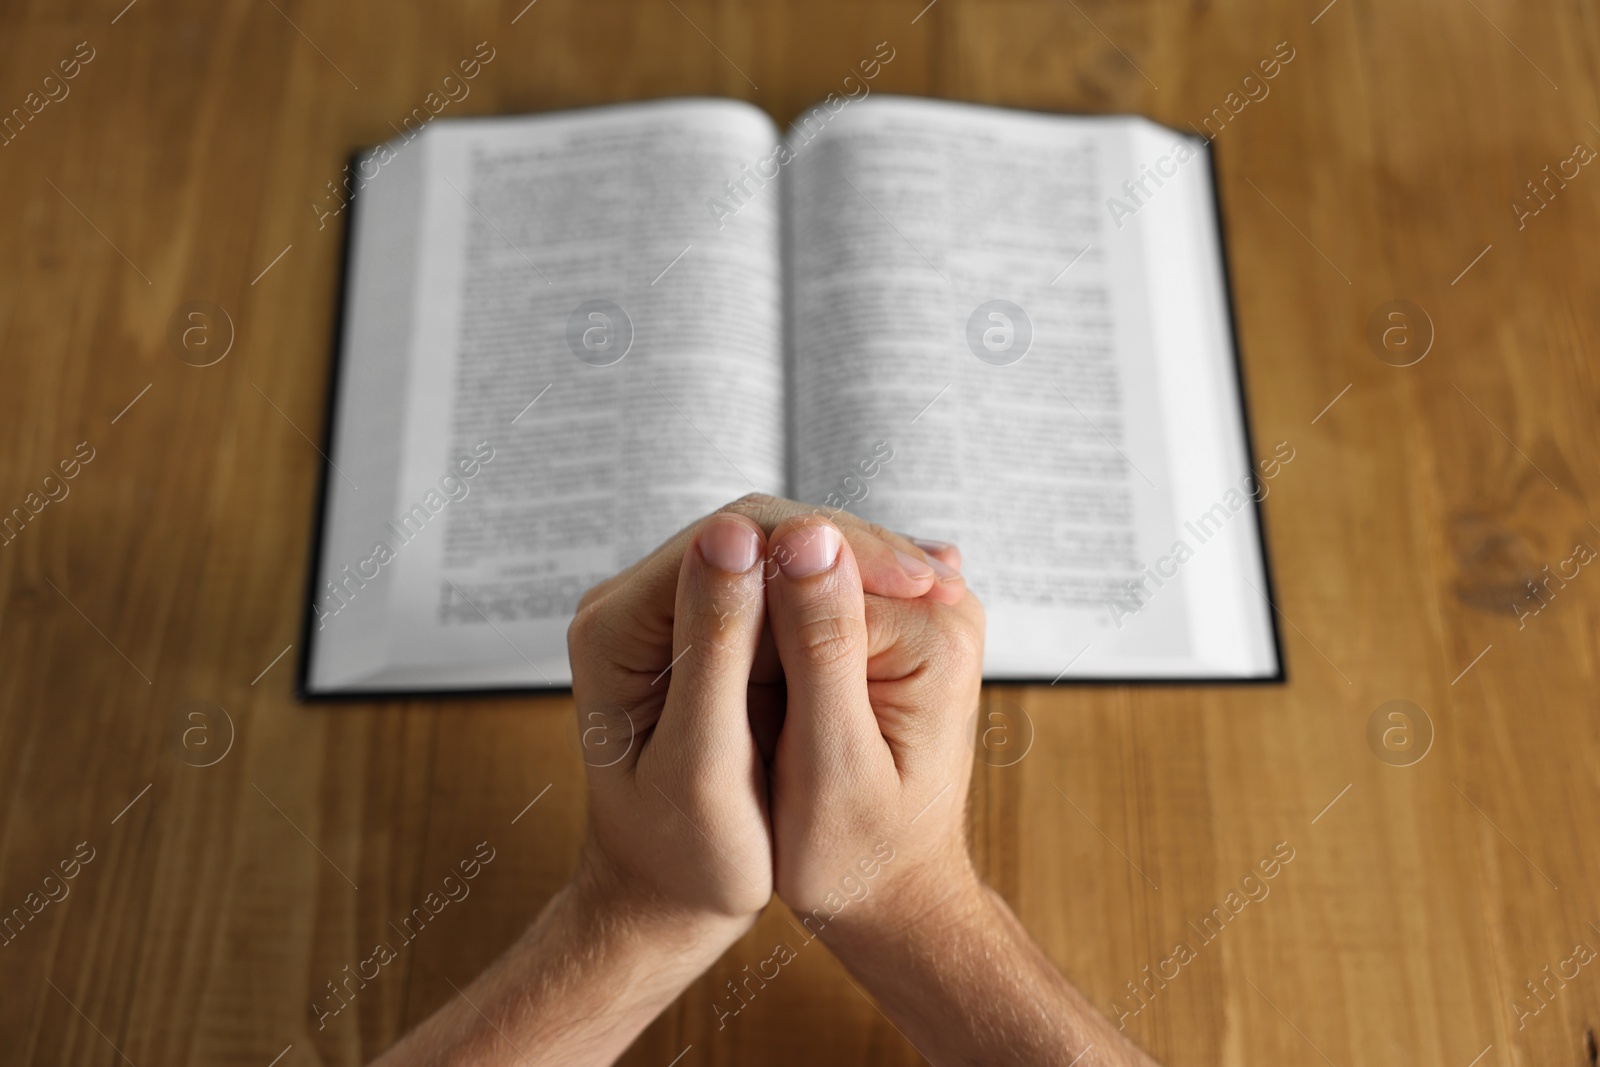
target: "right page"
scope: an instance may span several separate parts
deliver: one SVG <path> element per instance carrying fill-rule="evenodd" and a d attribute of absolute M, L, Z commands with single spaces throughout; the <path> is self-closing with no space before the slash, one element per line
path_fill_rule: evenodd
<path fill-rule="evenodd" d="M 1251 475 L 1204 142 L 1134 118 L 1052 116 L 922 100 L 876 98 L 845 105 L 825 122 L 798 120 L 788 194 L 793 492 L 802 499 L 838 506 L 916 536 L 954 541 L 962 547 L 967 578 L 988 609 L 987 678 L 1273 678 L 1279 671 L 1254 503 L 1271 485 Z"/>

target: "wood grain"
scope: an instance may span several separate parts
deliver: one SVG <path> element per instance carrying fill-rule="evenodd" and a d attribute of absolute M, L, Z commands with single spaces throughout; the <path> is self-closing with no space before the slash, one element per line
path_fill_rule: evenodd
<path fill-rule="evenodd" d="M 1600 172 L 1587 165 L 1520 226 L 1512 203 L 1581 142 L 1600 148 L 1596 8 L 1576 0 L 1334 0 L 1279 4 L 1005 0 L 785 3 L 613 0 L 408 5 L 238 0 L 13 0 L 0 6 L 0 109 L 23 104 L 80 41 L 95 57 L 0 153 L 0 509 L 19 505 L 83 441 L 95 457 L 0 554 L 0 909 L 16 908 L 85 841 L 94 859 L 0 951 L 0 1062 L 7 1064 L 356 1064 L 374 1055 L 493 958 L 568 875 L 583 823 L 580 769 L 563 699 L 296 705 L 290 684 L 298 641 L 341 240 L 312 210 L 352 148 L 381 140 L 479 40 L 498 52 L 454 114 L 513 113 L 686 93 L 743 96 L 784 121 L 828 92 L 881 39 L 898 51 L 877 89 L 1051 110 L 1139 112 L 1180 128 L 1211 114 L 1280 41 L 1296 56 L 1215 138 L 1255 440 L 1296 449 L 1265 504 L 1291 679 L 1285 687 L 992 688 L 985 705 L 1034 737 L 1026 757 L 979 764 L 971 813 L 975 855 L 1056 961 L 1108 1012 L 1183 939 L 1198 951 L 1126 1024 L 1166 1064 L 1592 1065 L 1584 1034 L 1600 1025 L 1600 965 L 1530 994 L 1580 944 L 1600 948 L 1596 675 L 1600 577 L 1588 569 L 1534 601 L 1524 584 L 1600 538 L 1595 515 Z M 818 945 L 723 1031 L 710 1006 L 726 978 L 791 934 L 780 906 L 639 1039 L 626 1064 L 765 1063 L 918 1063 L 919 1057 Z M 469 898 L 447 909 L 320 1031 L 310 1005 L 481 840 L 496 851 Z M 1373 311 L 1399 297 L 1423 306 L 1437 335 L 1426 360 L 1402 369 L 1378 361 L 1365 338 Z M 165 337 L 176 308 L 190 299 L 220 304 L 237 332 L 228 358 L 202 370 L 176 360 Z M 1367 717 L 1392 698 L 1425 708 L 1436 736 L 1420 763 L 1388 766 L 1367 747 Z M 1192 928 L 1281 841 L 1295 857 L 1213 941 Z M 222 718 L 186 719 L 196 705 L 227 709 L 233 745 L 208 768 L 179 739 L 224 741 Z"/>

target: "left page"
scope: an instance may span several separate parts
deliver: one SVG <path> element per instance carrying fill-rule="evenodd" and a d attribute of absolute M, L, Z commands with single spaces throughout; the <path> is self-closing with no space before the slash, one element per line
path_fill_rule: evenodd
<path fill-rule="evenodd" d="M 363 515 L 367 537 L 345 536 L 347 561 L 326 540 L 313 629 L 310 692 L 559 686 L 570 683 L 564 632 L 582 591 L 637 559 L 691 520 L 746 492 L 783 490 L 784 430 L 779 197 L 754 197 L 725 231 L 708 224 L 705 199 L 742 166 L 769 154 L 778 132 L 761 111 L 737 102 L 689 100 L 605 108 L 532 118 L 443 121 L 392 152 L 417 154 L 413 220 L 372 220 L 358 214 L 357 227 L 415 227 L 409 298 L 395 311 L 409 316 L 404 353 L 391 352 L 389 376 L 404 375 L 394 476 L 372 494 L 384 501 Z M 341 395 L 336 421 L 360 417 L 362 396 Z M 382 274 L 355 244 L 351 278 Z M 330 477 L 330 509 L 362 492 Z M 339 467 L 382 465 L 335 453 Z"/>

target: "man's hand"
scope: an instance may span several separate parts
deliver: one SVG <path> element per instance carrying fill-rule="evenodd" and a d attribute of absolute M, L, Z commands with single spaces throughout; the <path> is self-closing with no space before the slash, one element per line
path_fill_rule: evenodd
<path fill-rule="evenodd" d="M 722 507 L 718 513 L 745 517 L 767 535 L 782 521 L 827 515 L 844 534 L 855 554 L 865 591 L 892 599 L 921 599 L 941 603 L 959 602 L 966 592 L 959 551 L 952 545 L 913 539 L 846 513 L 753 493 Z M 613 614 L 600 651 L 618 674 L 651 683 L 671 667 L 675 654 L 673 632 L 676 591 L 683 560 L 700 522 L 679 532 L 648 556 L 587 592 L 578 605 L 579 620 L 596 604 L 616 592 L 625 591 L 630 610 Z M 751 672 L 750 721 L 764 759 L 770 760 L 783 712 L 783 671 L 767 631 L 764 635 Z M 614 758 L 603 746 L 621 747 L 629 735 L 629 720 L 618 712 L 589 707 L 579 727 L 589 764 Z M 738 603 L 725 596 L 712 601 L 720 626 Z M 661 699 L 657 685 L 635 686 L 640 700 Z M 770 559 L 764 563 L 764 577 L 770 580 L 778 564 Z M 632 703 L 617 701 L 631 715 Z"/>
<path fill-rule="evenodd" d="M 633 917 L 679 923 L 705 931 L 701 942 L 708 964 L 746 930 L 771 897 L 771 853 L 765 769 L 749 727 L 747 694 L 765 619 L 763 531 L 743 516 L 718 513 L 694 527 L 678 565 L 672 596 L 636 582 L 618 584 L 585 603 L 568 630 L 574 697 L 589 787 L 589 834 L 580 868 L 580 885 Z M 646 651 L 640 642 L 639 623 L 654 616 L 670 627 L 670 643 Z"/>
<path fill-rule="evenodd" d="M 590 783 L 590 830 L 578 873 L 501 960 L 382 1058 L 385 1065 L 608 1063 L 752 922 L 776 886 L 919 1045 L 939 1049 L 938 1062 L 1069 1062 L 1067 1052 L 1098 1045 L 1114 1063 L 1143 1063 L 1055 972 L 999 901 L 980 886 L 967 859 L 962 820 L 971 756 L 967 715 L 977 699 L 983 615 L 959 577 L 960 556 L 952 546 L 917 542 L 837 513 L 837 528 L 802 504 L 748 497 L 684 531 L 637 565 L 586 594 L 569 634 L 579 726 Z"/>
<path fill-rule="evenodd" d="M 384 1064 L 553 1064 L 609 1062 L 749 925 L 772 896 L 772 860 L 765 759 L 782 718 L 782 672 L 765 623 L 765 533 L 785 518 L 821 510 L 775 498 L 752 495 L 683 530 L 643 560 L 586 593 L 568 635 L 579 735 L 590 786 L 590 828 L 577 874 L 550 902 L 528 932 L 485 974 L 385 1055 Z M 964 595 L 959 556 L 951 546 L 917 542 L 833 511 L 864 563 L 864 580 L 883 597 L 935 601 Z"/>
<path fill-rule="evenodd" d="M 772 895 L 766 773 L 748 722 L 751 671 L 765 624 L 764 535 L 755 522 L 736 514 L 718 514 L 703 520 L 632 569 L 628 580 L 607 582 L 586 595 L 568 633 L 579 734 L 589 783 L 589 830 L 576 875 L 550 902 L 528 932 L 499 962 L 387 1054 L 385 1064 L 521 1064 L 525 1066 L 611 1062 L 657 1014 L 749 927 Z"/>
<path fill-rule="evenodd" d="M 976 597 L 966 593 L 955 603 L 865 597 L 854 548 L 831 523 L 801 517 L 781 522 L 770 543 L 769 621 L 787 683 L 787 711 L 772 768 L 777 890 L 814 936 L 829 928 L 830 943 L 846 931 L 862 942 L 884 939 L 952 901 L 977 897 L 978 881 L 969 862 L 964 833 L 965 802 L 971 771 L 970 722 L 981 680 L 984 616 Z"/>
<path fill-rule="evenodd" d="M 751 495 L 688 528 L 639 563 L 586 593 L 568 633 L 579 734 L 590 785 L 590 830 L 579 879 L 586 892 L 627 895 L 630 908 L 639 913 L 655 911 L 694 921 L 732 919 L 715 940 L 737 938 L 770 898 L 772 866 L 765 766 L 751 733 L 765 738 L 767 754 L 781 718 L 784 678 L 765 626 L 765 581 L 777 564 L 766 563 L 765 530 L 792 516 L 806 516 L 818 510 L 790 501 Z M 872 565 L 872 587 L 890 597 L 938 599 L 966 596 L 951 546 L 923 544 L 838 512 L 856 550 Z"/>
<path fill-rule="evenodd" d="M 982 885 L 970 863 L 964 831 L 966 795 L 973 757 L 972 720 L 981 680 L 983 612 L 970 592 L 952 604 L 865 595 L 852 546 L 838 530 L 820 520 L 790 519 L 773 531 L 769 552 L 776 564 L 767 592 L 770 625 L 787 683 L 787 707 L 771 771 L 776 888 L 809 931 L 829 946 L 927 1060 L 941 1064 L 1077 1064 L 1093 1048 L 1095 1065 L 1154 1067 L 1151 1061 L 1112 1027 L 1055 969 L 1000 898 Z"/>
<path fill-rule="evenodd" d="M 842 531 L 855 553 L 865 592 L 898 599 L 925 597 L 942 603 L 958 603 L 967 589 L 960 574 L 961 556 L 953 545 L 911 538 L 845 512 L 753 492 L 718 509 L 748 518 L 769 536 L 781 521 L 805 517 L 827 519 Z M 580 602 L 580 607 L 619 585 L 641 584 L 652 603 L 672 605 L 670 590 L 663 601 L 660 589 L 674 585 L 678 566 L 697 523 L 676 534 L 650 555 L 591 589 Z M 647 621 L 652 651 L 660 648 L 664 621 L 659 613 Z M 769 563 L 768 578 L 775 563 Z"/>

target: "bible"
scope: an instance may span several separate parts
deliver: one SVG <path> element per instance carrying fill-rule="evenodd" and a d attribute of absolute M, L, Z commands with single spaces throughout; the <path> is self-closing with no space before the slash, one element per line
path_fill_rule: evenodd
<path fill-rule="evenodd" d="M 1137 117 L 1048 115 L 932 100 L 831 95 L 782 131 L 759 108 L 734 100 L 676 99 L 522 117 L 441 119 L 354 157 L 344 287 L 299 682 L 302 697 L 562 688 L 571 685 L 564 635 L 580 596 L 698 517 L 750 491 L 770 492 L 962 547 L 965 578 L 988 612 L 985 677 L 995 681 L 1282 680 L 1283 674 L 1258 506 L 1295 452 L 1286 441 L 1253 455 L 1244 407 L 1208 144 Z"/>

